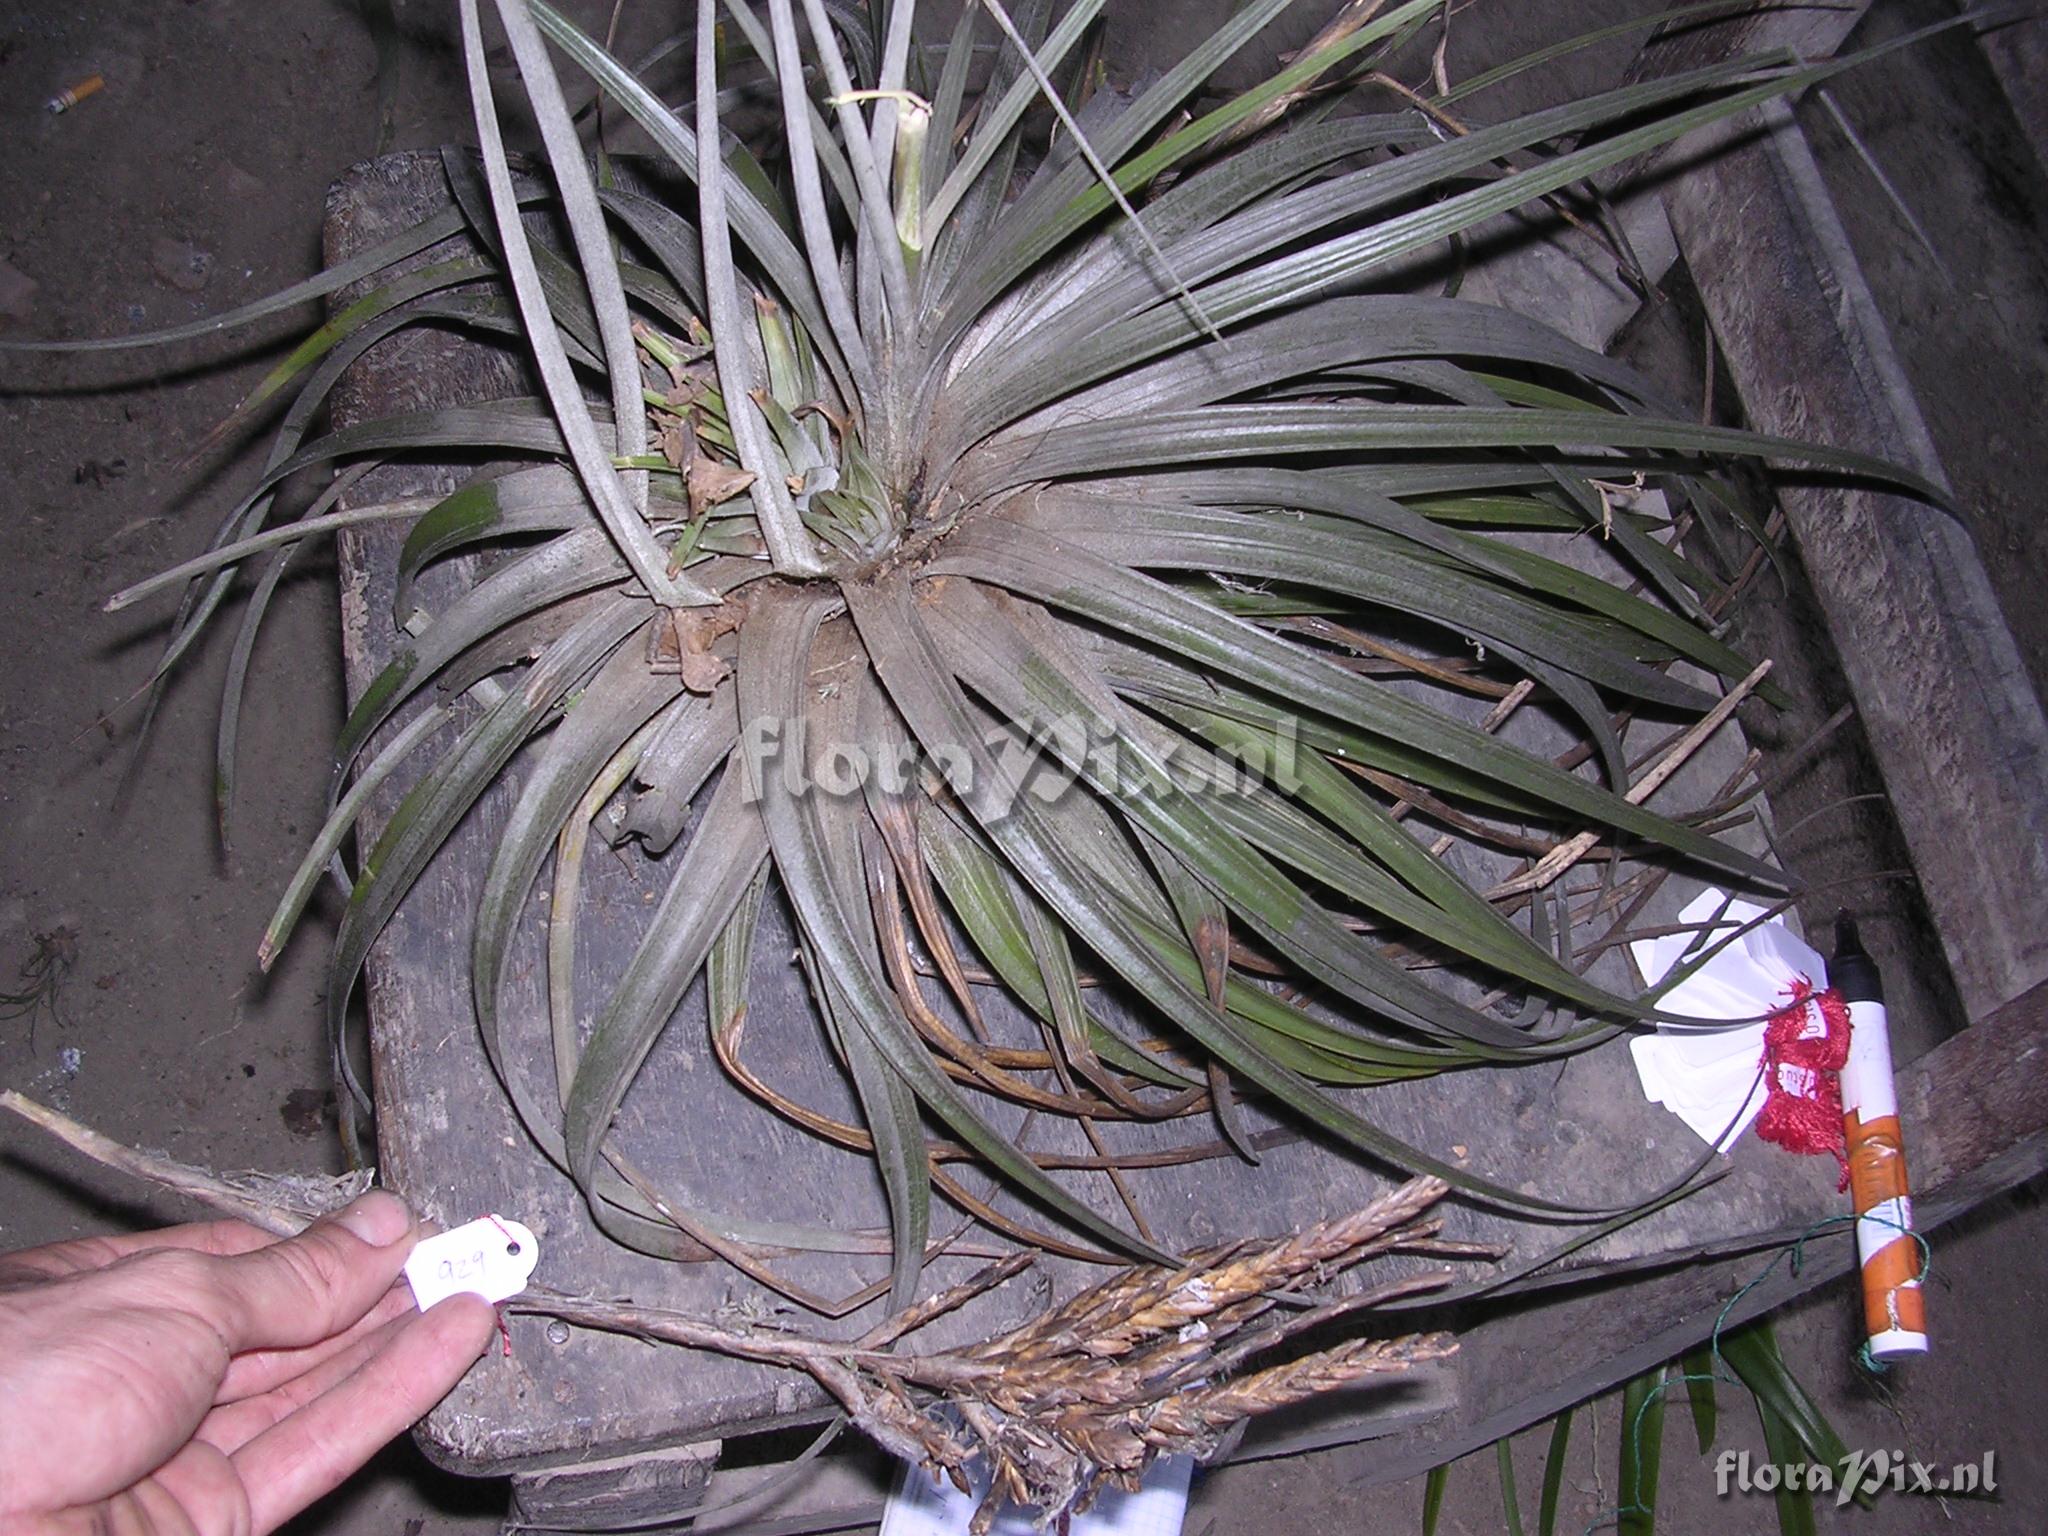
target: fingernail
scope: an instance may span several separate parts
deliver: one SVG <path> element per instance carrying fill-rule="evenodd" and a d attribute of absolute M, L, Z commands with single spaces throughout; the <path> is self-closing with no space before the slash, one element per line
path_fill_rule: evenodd
<path fill-rule="evenodd" d="M 396 1196 L 382 1190 L 373 1190 L 360 1197 L 338 1213 L 335 1219 L 338 1225 L 363 1242 L 379 1247 L 388 1245 L 405 1236 L 412 1229 L 412 1219 L 408 1207 Z"/>

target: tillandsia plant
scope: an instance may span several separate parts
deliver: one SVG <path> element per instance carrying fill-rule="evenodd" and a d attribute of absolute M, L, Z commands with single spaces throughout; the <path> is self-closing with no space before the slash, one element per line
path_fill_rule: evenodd
<path fill-rule="evenodd" d="M 337 801 L 262 941 L 267 964 L 380 784 L 412 785 L 351 876 L 329 991 L 335 1033 L 370 944 L 480 795 L 534 742 L 476 914 L 470 966 L 482 1040 L 502 1063 L 507 950 L 552 856 L 548 983 L 557 1096 L 500 1072 L 534 1141 L 578 1183 L 605 1232 L 657 1255 L 745 1236 L 745 1223 L 668 1201 L 608 1139 L 616 1109 L 696 976 L 706 974 L 713 1045 L 736 1076 L 755 922 L 770 879 L 786 896 L 829 1049 L 854 1085 L 864 1127 L 777 1104 L 824 1134 L 873 1149 L 889 1201 L 895 1307 L 917 1294 L 934 1184 L 966 1200 L 928 1140 L 939 1130 L 1085 1239 L 1154 1262 L 1170 1259 L 1139 1229 L 1095 1211 L 989 1120 L 990 1097 L 1095 1121 L 1213 1113 L 1250 1156 L 1232 1095 L 1251 1093 L 1344 1146 L 1510 1211 L 1589 1214 L 1448 1165 L 1376 1129 L 1362 1088 L 1454 1069 L 1556 1060 L 1654 1015 L 1654 1003 L 1594 986 L 1547 943 L 1526 896 L 1599 839 L 1753 886 L 1782 888 L 1780 871 L 1640 802 L 1610 720 L 1618 710 L 1716 724 L 1729 708 L 1671 664 L 1736 683 L 1757 671 L 1718 637 L 1704 601 L 1716 585 L 1674 545 L 1670 520 L 1614 506 L 1605 486 L 1639 476 L 1705 516 L 1729 506 L 1712 474 L 1739 455 L 1898 478 L 1858 457 L 1676 419 L 1629 371 L 1520 314 L 1442 296 L 1375 291 L 1374 280 L 1481 223 L 1843 67 L 1750 58 L 1468 129 L 1443 90 L 1390 94 L 1391 114 L 1328 110 L 1444 23 L 1445 0 L 1354 0 L 1278 73 L 1239 95 L 1200 93 L 1290 1 L 1252 0 L 1151 85 L 1120 95 L 1081 62 L 1105 0 L 967 4 L 943 44 L 921 36 L 913 0 L 737 0 L 696 10 L 694 101 L 679 112 L 543 0 L 495 0 L 546 156 L 528 170 L 502 144 L 479 0 L 459 1 L 481 155 L 448 154 L 451 210 L 235 320 L 377 278 L 276 371 L 246 413 L 293 395 L 267 471 L 204 556 L 121 596 L 186 587 L 160 675 L 192 645 L 242 570 L 267 557 L 238 638 L 221 740 L 225 797 L 247 650 L 284 561 L 316 534 L 404 519 L 395 658 L 355 704 L 337 748 Z M 415 324 L 514 338 L 542 393 L 313 432 L 336 378 L 386 336 Z M 590 830 L 608 804 L 667 884 L 644 941 L 582 1028 L 572 978 L 580 872 Z M 565 59 L 628 113 L 695 194 L 663 201 L 593 169 L 556 73 Z M 334 508 L 368 466 L 408 455 L 511 457 L 443 499 Z M 1584 728 L 1591 750 L 1566 768 L 1480 728 L 1459 704 L 1534 691 Z M 1527 857 L 1516 913 L 1442 864 L 1402 820 L 1403 807 Z M 1043 1031 L 1035 1042 L 972 1039 L 979 984 L 998 984 Z M 1640 589 L 1591 577 L 1540 545 L 1595 530 Z M 416 614 L 416 579 L 431 562 L 488 553 L 455 601 Z M 737 81 L 777 103 L 773 134 L 741 143 L 720 121 Z M 344 466 L 302 518 L 272 524 L 278 485 L 310 465 Z M 1514 1018 L 1422 973 L 1421 960 L 1536 1000 Z M 1104 976 L 1144 1005 L 1143 1031 L 1098 1004 Z M 376 276 L 466 232 L 471 251 Z M 545 207 L 568 239 L 538 237 L 526 215 Z"/>

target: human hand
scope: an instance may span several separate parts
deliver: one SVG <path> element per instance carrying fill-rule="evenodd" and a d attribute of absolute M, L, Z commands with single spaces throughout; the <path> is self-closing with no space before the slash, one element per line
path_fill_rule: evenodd
<path fill-rule="evenodd" d="M 453 1296 L 421 1315 L 399 1273 L 419 1233 L 410 1211 L 392 1194 L 373 1192 L 283 1242 L 244 1223 L 226 1221 L 58 1244 L 0 1258 L 0 1536 L 262 1536 L 335 1487 L 445 1395 L 483 1350 L 496 1326 L 493 1308 L 476 1296 Z"/>

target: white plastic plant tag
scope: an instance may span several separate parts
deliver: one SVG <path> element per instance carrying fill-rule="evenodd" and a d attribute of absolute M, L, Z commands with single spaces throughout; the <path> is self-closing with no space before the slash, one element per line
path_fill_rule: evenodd
<path fill-rule="evenodd" d="M 451 1295 L 471 1292 L 494 1304 L 521 1293 L 538 1262 L 538 1242 L 529 1228 L 517 1221 L 492 1214 L 420 1241 L 406 1261 L 404 1272 L 422 1312 Z"/>

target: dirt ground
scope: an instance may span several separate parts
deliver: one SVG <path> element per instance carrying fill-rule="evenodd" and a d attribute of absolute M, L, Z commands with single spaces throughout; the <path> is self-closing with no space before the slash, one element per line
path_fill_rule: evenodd
<path fill-rule="evenodd" d="M 337 1168 L 318 1010 L 325 986 L 324 934 L 312 923 L 268 980 L 254 974 L 254 940 L 317 818 L 341 695 L 332 568 L 306 561 L 281 595 L 254 664 L 240 756 L 243 792 L 225 852 L 210 812 L 214 701 L 228 658 L 224 631 L 181 670 L 124 794 L 139 714 L 129 698 L 146 675 L 166 612 L 101 613 L 105 595 L 198 549 L 251 463 L 187 465 L 189 450 L 276 358 L 270 347 L 194 347 L 172 359 L 0 363 L 0 465 L 10 537 L 0 574 L 0 988 L 40 951 L 58 966 L 53 1008 L 0 1020 L 0 1082 L 57 1103 L 111 1135 L 216 1168 Z M 0 325 L 11 335 L 115 335 L 188 320 L 279 289 L 316 268 L 323 194 L 337 171 L 379 151 L 470 136 L 443 0 L 399 4 L 394 110 L 380 119 L 378 49 L 349 0 L 92 0 L 64 5 L 0 3 Z M 1900 337 L 2037 679 L 2048 666 L 2048 613 L 2034 592 L 2044 548 L 2034 511 L 2044 468 L 2043 172 L 1978 76 L 1972 43 L 1958 35 L 1907 67 L 1845 84 L 1838 100 L 1931 236 L 1915 240 L 1833 123 L 1814 120 L 1817 142 Z M 1879 1381 L 1856 1370 L 1851 1292 L 1833 1286 L 1781 1317 L 1783 1349 L 1853 1447 L 1901 1446 L 1941 1464 L 1994 1454 L 2003 1497 L 1991 1505 L 1888 1498 L 1873 1513 L 1824 1511 L 1822 1525 L 1881 1532 L 2038 1530 L 2048 1491 L 2039 1337 L 2047 1224 L 2035 1193 L 2022 1190 L 1935 1239 L 1935 1355 Z M 1187 1529 L 1196 1536 L 1245 1530 L 1420 1530 L 1420 1481 L 1367 1489 L 1368 1445 L 1211 1473 L 1199 1483 Z M 0 1126 L 0 1249 L 192 1214 Z M 436 1474 L 403 1444 L 294 1528 L 336 1536 L 496 1530 L 505 1489 Z M 1666 1439 L 1660 1524 L 1668 1532 L 1765 1531 L 1776 1519 L 1768 1497 L 1720 1499 L 1676 1409 Z M 1631 6 L 1480 0 L 1461 17 L 1461 48 L 1501 56 Z M 1611 1399 L 1578 1418 L 1559 1529 L 1590 1529 L 1614 1506 L 1617 1415 Z M 1440 1531 L 1504 1530 L 1494 1457 L 1480 1454 L 1453 1469 Z M 687 8 L 636 0 L 623 7 L 622 53 L 676 28 Z M 1513 1442 L 1525 1517 L 1531 1520 L 1546 1438 L 1539 1428 Z M 1754 1415 L 1724 1392 L 1722 1444 L 1763 1456 Z M 43 109 L 51 94 L 97 72 L 106 88 L 62 116 Z M 1593 82 L 1617 72 L 1627 49 L 1580 59 Z M 611 6 L 583 0 L 564 8 L 599 29 Z M 1900 5 L 1887 30 L 1929 7 Z M 1926 110 L 1894 110 L 1906 89 Z"/>

